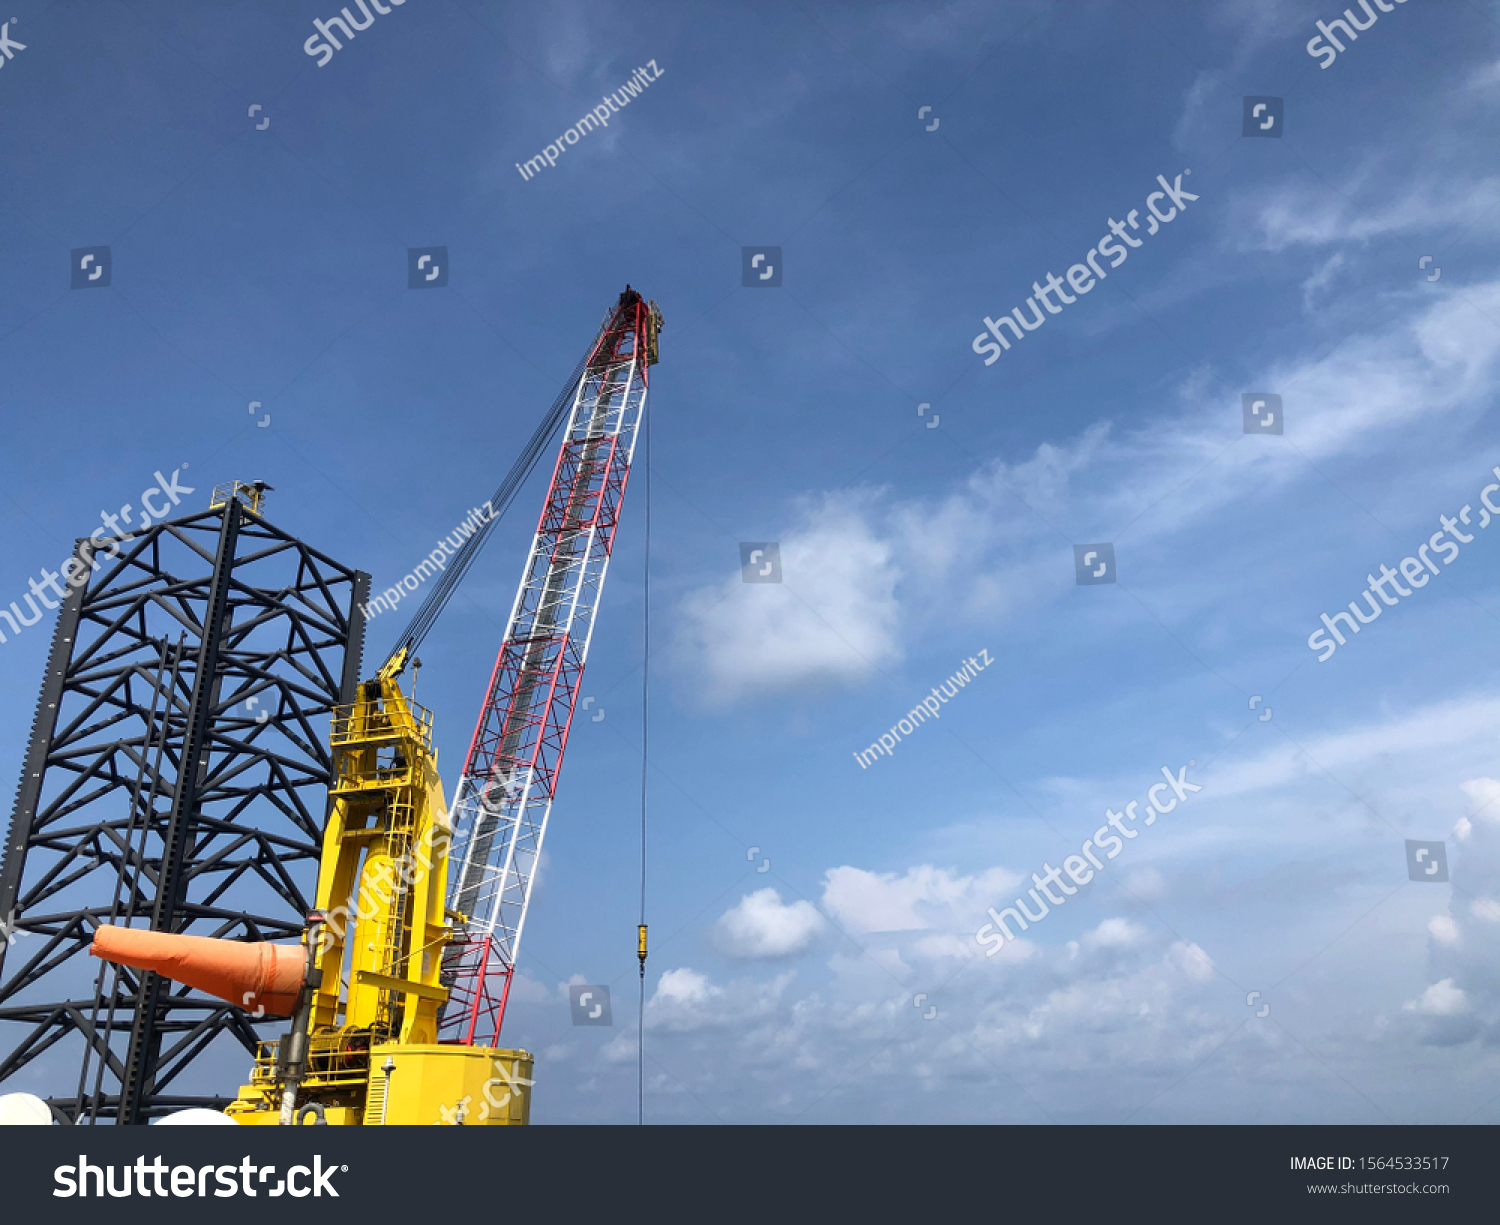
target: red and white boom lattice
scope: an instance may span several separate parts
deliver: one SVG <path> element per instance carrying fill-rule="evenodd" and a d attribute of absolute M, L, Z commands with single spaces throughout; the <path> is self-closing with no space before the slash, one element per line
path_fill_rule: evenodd
<path fill-rule="evenodd" d="M 446 951 L 443 979 L 451 992 L 440 1021 L 440 1040 L 473 1045 L 497 1045 L 539 856 L 558 781 L 648 390 L 648 366 L 655 361 L 660 312 L 629 287 L 606 319 L 578 383 L 552 480 L 453 803 L 455 838 L 449 861 L 449 907 L 468 919 L 461 935 Z"/>

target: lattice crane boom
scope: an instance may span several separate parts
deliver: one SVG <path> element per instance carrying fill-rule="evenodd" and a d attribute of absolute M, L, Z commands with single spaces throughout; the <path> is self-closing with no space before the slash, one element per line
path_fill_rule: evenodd
<path fill-rule="evenodd" d="M 440 1021 L 443 1040 L 495 1046 L 502 1022 L 539 858 L 556 789 L 647 396 L 650 365 L 656 361 L 661 312 L 628 286 L 602 327 L 577 382 L 551 482 L 454 799 L 448 909 L 463 916 L 462 935 L 447 947 L 443 979 L 451 994 Z"/>

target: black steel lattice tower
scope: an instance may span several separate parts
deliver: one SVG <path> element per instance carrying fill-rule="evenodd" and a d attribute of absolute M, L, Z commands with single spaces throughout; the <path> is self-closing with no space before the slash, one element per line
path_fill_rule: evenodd
<path fill-rule="evenodd" d="M 193 1093 L 188 1068 L 225 1034 L 253 1054 L 260 1036 L 246 1013 L 200 992 L 87 957 L 94 929 L 107 922 L 169 932 L 251 940 L 298 939 L 314 893 L 329 786 L 328 713 L 353 699 L 359 676 L 369 576 L 333 561 L 249 510 L 238 488 L 210 510 L 170 520 L 119 540 L 80 541 L 77 557 L 93 574 L 63 598 L 0 872 L 0 1085 L 40 1092 L 58 1114 L 75 1122 L 139 1123 L 188 1105 L 221 1106 L 229 1099 Z"/>

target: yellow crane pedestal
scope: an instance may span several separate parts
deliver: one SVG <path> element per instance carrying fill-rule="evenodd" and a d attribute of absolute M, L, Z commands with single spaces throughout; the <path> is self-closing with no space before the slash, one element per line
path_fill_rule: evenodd
<path fill-rule="evenodd" d="M 529 1123 L 532 1055 L 524 1051 L 454 1045 L 405 1046 L 392 1044 L 373 1048 L 364 1120 L 366 1125 L 429 1124 L 504 1125 Z"/>
<path fill-rule="evenodd" d="M 317 1106 L 304 1105 L 297 1123 L 341 1125 L 524 1125 L 529 1123 L 534 1057 L 527 1051 L 444 1044 L 413 1045 L 391 1043 L 376 1045 L 350 1060 L 342 1093 L 335 1086 L 340 1079 L 326 1054 L 320 1058 L 315 1047 L 311 1073 L 322 1085 Z M 238 1098 L 225 1112 L 243 1125 L 278 1125 L 281 1092 L 275 1070 L 275 1042 L 265 1043 L 249 1084 L 241 1086 Z"/>

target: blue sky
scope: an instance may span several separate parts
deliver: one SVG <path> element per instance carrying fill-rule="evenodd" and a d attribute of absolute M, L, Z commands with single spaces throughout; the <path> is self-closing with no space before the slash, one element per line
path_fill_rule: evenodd
<path fill-rule="evenodd" d="M 1307 636 L 1479 497 L 1500 461 L 1500 173 L 1500 5 L 1429 0 L 1397 4 L 1324 69 L 1304 49 L 1331 2 L 535 6 L 407 0 L 319 66 L 301 48 L 330 4 L 16 3 L 0 90 L 3 410 L 0 572 L 11 597 L 162 470 L 187 463 L 201 505 L 217 480 L 269 480 L 271 519 L 389 586 L 490 493 L 627 281 L 660 303 L 667 321 L 652 387 L 653 626 L 646 1115 L 655 1122 L 1500 1122 L 1499 532 L 1475 531 L 1451 565 L 1320 664 Z M 585 682 L 607 717 L 575 726 L 528 926 L 507 1040 L 538 1054 L 535 1121 L 634 1121 L 644 471 L 635 471 Z M 533 481 L 425 647 L 419 699 L 433 709 L 450 792 L 483 693 L 542 490 Z M 1100 877 L 997 956 L 986 957 L 975 930 L 1124 804 L 1188 761 L 1202 792 L 1133 839 Z M 1151 192 L 1188 171 L 1194 201 L 1090 291 L 986 367 L 970 341 L 1053 273 L 1061 277 Z M 0 740 L 18 771 L 47 637 L 34 629 L 0 647 Z M 621 113 L 527 182 L 515 169 L 652 59 L 663 75 Z M 862 770 L 853 757 L 981 650 L 995 661 L 889 756 Z M 614 1028 L 571 1026 L 568 982 L 612 985 Z M 1444 840 L 1452 883 L 1408 881 L 1404 839 Z M 742 583 L 739 541 L 780 542 L 783 584 Z M 1284 138 L 1241 137 L 1243 97 L 1283 97 Z M 447 288 L 407 289 L 407 248 L 447 246 Z M 1113 543 L 1119 582 L 1078 586 L 1072 545 Z M 110 246 L 110 288 L 70 290 L 69 251 Z M 741 287 L 741 247 L 782 247 L 781 288 Z M 1241 393 L 1282 395 L 1284 435 L 1244 434 Z M 385 652 L 404 617 L 372 624 L 368 659 Z M 244 1059 L 226 1051 L 221 1083 L 238 1084 Z"/>

